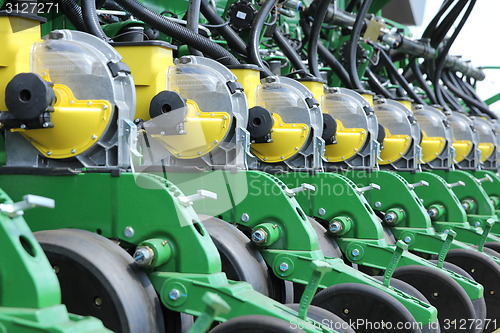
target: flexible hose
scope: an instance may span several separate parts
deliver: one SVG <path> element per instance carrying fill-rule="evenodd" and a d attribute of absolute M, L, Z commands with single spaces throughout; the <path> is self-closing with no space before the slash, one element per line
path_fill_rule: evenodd
<path fill-rule="evenodd" d="M 411 60 L 411 67 L 412 71 L 420 86 L 425 92 L 427 96 L 431 102 L 431 104 L 438 104 L 435 96 L 434 93 L 429 86 L 425 80 L 423 76 L 422 72 L 418 63 L 418 59 L 414 58 L 416 59 Z"/>
<path fill-rule="evenodd" d="M 273 39 L 278 46 L 282 51 L 286 57 L 291 63 L 295 70 L 303 72 L 307 74 L 308 72 L 306 67 L 302 61 L 299 54 L 294 50 L 286 38 L 277 27 L 273 34 Z"/>
<path fill-rule="evenodd" d="M 230 26 L 226 25 L 224 20 L 219 16 L 214 8 L 209 4 L 208 0 L 201 0 L 201 12 L 210 24 L 220 26 L 216 28 L 219 33 L 227 42 L 229 47 L 239 54 L 246 56 L 247 52 L 247 47 L 245 43 L 239 36 Z"/>
<path fill-rule="evenodd" d="M 99 20 L 96 10 L 95 0 L 81 0 L 82 9 L 82 13 L 83 19 L 87 32 L 101 39 L 108 40 L 108 38 L 102 29 Z"/>
<path fill-rule="evenodd" d="M 152 11 L 142 4 L 135 0 L 119 0 L 116 2 L 140 20 L 166 34 L 174 39 L 193 47 L 225 65 L 237 65 L 241 63 L 228 51 L 216 43 L 200 35 L 194 33 L 188 29 L 175 23 Z"/>
<path fill-rule="evenodd" d="M 198 34 L 199 14 L 200 14 L 201 0 L 189 0 L 188 8 L 186 16 L 186 28 L 197 34 Z M 199 56 L 203 56 L 203 54 L 199 51 L 195 49 L 190 47 L 190 52 L 194 55 Z"/>
<path fill-rule="evenodd" d="M 331 0 L 319 0 L 319 4 L 316 10 L 316 14 L 313 22 L 309 36 L 308 51 L 308 63 L 310 72 L 316 77 L 321 79 L 321 74 L 319 69 L 318 60 L 318 39 L 319 41 L 322 25 L 324 20 Z"/>
<path fill-rule="evenodd" d="M 83 20 L 82 11 L 81 9 L 74 0 L 59 0 L 60 3 L 63 11 L 65 15 L 75 27 L 77 30 L 82 31 L 87 31 L 85 24 Z"/>
<path fill-rule="evenodd" d="M 269 76 L 273 74 L 261 59 L 259 51 L 260 39 L 261 33 L 266 19 L 269 14 L 276 4 L 277 0 L 266 0 L 255 17 L 249 35 L 248 55 L 249 59 L 253 64 L 257 65 L 263 69 L 262 76 Z"/>
<path fill-rule="evenodd" d="M 358 41 L 363 25 L 365 17 L 372 2 L 372 0 L 364 0 L 356 17 L 356 19 L 352 29 L 351 36 L 347 46 L 347 52 L 348 64 L 347 68 L 350 78 L 351 82 L 355 89 L 363 89 L 361 82 L 358 76 L 357 67 L 357 51 Z"/>
<path fill-rule="evenodd" d="M 392 100 L 394 97 L 391 92 L 385 88 L 375 75 L 371 70 L 370 68 L 367 68 L 365 74 L 368 79 L 369 84 L 372 90 L 381 95 Z"/>
<path fill-rule="evenodd" d="M 350 79 L 349 74 L 347 71 L 332 53 L 320 42 L 318 45 L 318 52 L 321 58 L 331 67 L 334 72 L 345 86 L 350 89 L 354 88 Z"/>

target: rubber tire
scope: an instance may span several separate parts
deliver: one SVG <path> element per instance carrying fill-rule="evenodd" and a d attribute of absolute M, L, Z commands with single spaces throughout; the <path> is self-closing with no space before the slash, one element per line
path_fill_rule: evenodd
<path fill-rule="evenodd" d="M 62 302 L 67 307 L 69 312 L 81 315 L 98 317 L 108 329 L 117 332 L 143 333 L 158 332 L 163 332 L 165 328 L 161 305 L 154 288 L 147 276 L 128 253 L 118 245 L 102 236 L 86 231 L 75 229 L 61 229 L 57 230 L 41 231 L 34 233 L 51 264 L 60 268 L 57 274 L 61 286 Z M 98 297 L 102 300 L 102 304 L 98 307 L 95 302 Z M 105 290 L 97 293 L 99 289 Z M 79 295 L 84 297 L 75 297 Z"/>
<path fill-rule="evenodd" d="M 236 332 L 241 333 L 305 333 L 305 331 L 299 328 L 293 328 L 294 325 L 286 321 L 272 317 L 260 315 L 247 315 L 249 316 L 244 316 L 233 318 L 221 324 L 220 324 L 210 331 L 210 333 L 232 333 Z"/>
<path fill-rule="evenodd" d="M 245 234 L 234 226 L 225 221 L 217 218 L 199 214 L 198 216 L 205 227 L 217 248 L 221 257 L 222 265 L 222 271 L 226 273 L 228 279 L 238 281 L 244 281 L 250 283 L 255 290 L 267 296 L 272 297 L 272 286 L 268 268 L 265 261 L 257 248 Z"/>
<path fill-rule="evenodd" d="M 446 260 L 460 267 L 470 274 L 475 281 L 483 285 L 485 289 L 484 294 L 487 310 L 487 318 L 491 320 L 490 325 L 486 327 L 485 332 L 491 332 L 500 327 L 500 286 L 498 282 L 500 279 L 500 267 L 494 260 L 487 256 L 481 255 L 477 252 L 464 249 L 453 249 L 448 252 Z M 493 327 L 491 324 L 496 320 L 497 326 Z"/>
<path fill-rule="evenodd" d="M 318 222 L 314 219 L 308 216 L 307 217 L 316 233 L 318 237 L 319 246 L 323 253 L 326 258 L 342 258 L 342 253 L 339 247 L 334 238 L 330 237 L 328 231 Z"/>
<path fill-rule="evenodd" d="M 395 278 L 391 278 L 390 282 L 390 286 L 399 290 L 424 302 L 428 304 L 430 304 L 426 297 L 417 289 L 411 285 L 401 280 Z M 373 278 L 377 279 L 383 283 L 384 279 L 384 276 L 373 276 Z"/>
<path fill-rule="evenodd" d="M 345 283 L 326 288 L 319 292 L 313 299 L 312 304 L 327 310 L 335 314 L 348 323 L 356 322 L 356 320 L 361 319 L 367 320 L 372 323 L 392 322 L 396 328 L 396 322 L 413 322 L 414 329 L 402 330 L 398 332 L 421 332 L 413 316 L 401 303 L 391 296 L 376 288 L 367 285 L 352 283 Z M 364 326 L 360 327 L 356 326 L 355 331 L 359 333 L 364 332 L 384 332 L 389 330 L 376 330 L 371 327 Z M 349 312 L 345 312 L 346 306 Z M 359 305 L 364 305 L 363 309 Z"/>
<path fill-rule="evenodd" d="M 449 320 L 457 319 L 457 323 L 461 319 L 475 319 L 476 315 L 472 302 L 463 288 L 452 278 L 444 272 L 436 268 L 417 265 L 406 266 L 398 267 L 393 274 L 394 277 L 410 284 L 418 290 L 429 300 L 430 304 L 438 309 L 438 318 L 441 330 L 444 332 L 448 332 L 452 329 L 447 324 Z M 433 287 L 439 287 L 442 297 L 438 297 L 433 296 L 434 291 Z M 469 329 L 463 331 L 474 333 L 474 330 Z M 453 311 L 448 310 L 460 310 L 463 314 Z M 451 299 L 452 295 L 456 296 Z M 446 330 L 447 326 L 450 330 Z M 454 304 L 455 307 L 450 306 Z M 445 290 L 442 289 L 444 286 Z"/>
<path fill-rule="evenodd" d="M 339 333 L 355 333 L 355 331 L 350 327 L 348 323 L 343 320 L 338 316 L 329 311 L 322 308 L 311 304 L 308 308 L 307 317 L 321 324 L 324 324 L 326 319 L 327 323 L 327 327 L 334 330 Z M 298 312 L 301 304 L 293 303 L 291 304 L 285 304 L 285 305 Z"/>
<path fill-rule="evenodd" d="M 487 242 L 483 245 L 486 247 L 500 254 L 500 242 Z"/>
<path fill-rule="evenodd" d="M 472 301 L 476 314 L 476 318 L 477 322 L 482 325 L 477 327 L 476 332 L 482 332 L 486 317 L 487 317 L 487 309 L 486 302 L 483 295 L 483 298 L 477 299 Z M 471 280 L 475 281 L 471 275 L 463 269 L 456 265 L 444 260 L 443 267 L 444 268 L 461 275 Z M 437 266 L 437 260 L 433 259 L 428 261 L 435 263 Z"/>

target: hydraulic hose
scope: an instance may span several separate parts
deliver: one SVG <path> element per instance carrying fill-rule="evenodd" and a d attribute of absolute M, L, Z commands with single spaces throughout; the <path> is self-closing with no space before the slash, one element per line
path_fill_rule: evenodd
<path fill-rule="evenodd" d="M 269 14 L 276 4 L 277 0 L 266 0 L 255 17 L 249 35 L 248 55 L 249 59 L 253 64 L 257 65 L 263 69 L 262 76 L 268 76 L 273 75 L 267 66 L 266 66 L 261 58 L 259 51 L 260 39 L 261 33 L 266 19 Z"/>
<path fill-rule="evenodd" d="M 73 0 L 59 0 L 60 3 L 63 11 L 70 21 L 75 27 L 77 30 L 86 32 L 87 30 L 83 19 L 81 7 Z"/>
<path fill-rule="evenodd" d="M 371 70 L 370 68 L 367 68 L 365 74 L 368 79 L 369 84 L 371 88 L 374 91 L 378 94 L 379 94 L 385 97 L 385 98 L 394 99 L 394 97 L 391 92 L 385 88 L 375 75 Z"/>
<path fill-rule="evenodd" d="M 319 69 L 318 60 L 318 39 L 319 41 L 322 25 L 324 20 L 331 0 L 319 0 L 319 4 L 316 10 L 316 12 L 309 36 L 308 51 L 308 62 L 310 71 L 316 78 L 321 78 L 321 74 Z"/>
<path fill-rule="evenodd" d="M 100 25 L 99 19 L 97 15 L 96 8 L 95 0 L 81 0 L 82 9 L 82 13 L 83 19 L 87 32 L 95 36 L 104 40 L 108 40 L 108 38 L 102 29 Z"/>
<path fill-rule="evenodd" d="M 273 39 L 284 54 L 291 63 L 295 70 L 304 72 L 306 74 L 308 73 L 307 69 L 299 55 L 292 47 L 286 38 L 277 27 L 273 34 Z"/>
<path fill-rule="evenodd" d="M 201 0 L 189 0 L 189 3 L 187 12 L 186 16 L 187 16 L 186 20 L 187 24 L 186 25 L 187 29 L 188 29 L 197 34 L 198 34 L 199 14 L 200 14 Z M 193 48 L 190 48 L 190 52 L 194 55 L 198 56 L 202 56 L 203 54 L 199 51 Z"/>
<path fill-rule="evenodd" d="M 410 60 L 411 64 L 411 69 L 420 86 L 425 92 L 432 104 L 438 104 L 435 96 L 434 93 L 429 86 L 425 80 L 423 76 L 422 72 L 418 63 L 418 58 L 413 58 L 415 59 Z"/>
<path fill-rule="evenodd" d="M 356 17 L 356 19 L 352 29 L 351 36 L 347 46 L 347 52 L 348 64 L 347 68 L 350 78 L 351 82 L 355 89 L 361 89 L 363 88 L 360 80 L 358 76 L 357 67 L 357 52 L 358 40 L 364 23 L 365 17 L 372 2 L 372 0 L 364 0 Z"/>
<path fill-rule="evenodd" d="M 247 55 L 247 47 L 245 43 L 233 29 L 229 26 L 224 24 L 224 20 L 219 16 L 214 8 L 209 4 L 208 0 L 201 0 L 201 12 L 210 24 L 220 26 L 216 28 L 216 29 L 222 37 L 226 40 L 228 44 L 236 53 L 241 54 L 245 56 Z"/>
<path fill-rule="evenodd" d="M 241 63 L 228 51 L 224 48 L 216 43 L 200 35 L 194 33 L 188 29 L 175 23 L 152 11 L 142 4 L 135 0 L 119 0 L 116 2 L 140 20 L 164 33 L 172 38 L 195 48 L 212 58 L 220 62 L 225 65 L 237 65 Z"/>
<path fill-rule="evenodd" d="M 318 45 L 318 52 L 321 58 L 331 67 L 334 72 L 345 86 L 350 89 L 353 89 L 353 86 L 347 71 L 332 53 L 320 42 Z"/>

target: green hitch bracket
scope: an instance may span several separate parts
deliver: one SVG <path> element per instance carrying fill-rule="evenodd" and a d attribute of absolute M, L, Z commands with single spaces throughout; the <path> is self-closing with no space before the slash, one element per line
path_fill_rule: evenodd
<path fill-rule="evenodd" d="M 495 222 L 493 219 L 489 219 L 485 221 L 485 222 L 482 235 L 478 244 L 478 251 L 483 252 L 484 248 L 484 245 L 488 238 L 489 233 Z"/>
<path fill-rule="evenodd" d="M 305 320 L 307 316 L 308 308 L 311 303 L 313 298 L 324 275 L 332 270 L 332 266 L 327 263 L 322 261 L 315 260 L 311 262 L 311 266 L 313 271 L 312 276 L 304 291 L 300 300 L 300 304 L 298 314 L 300 318 Z"/>
<path fill-rule="evenodd" d="M 206 309 L 198 318 L 195 322 L 193 326 L 189 329 L 188 333 L 202 333 L 207 332 L 210 327 L 214 321 L 216 316 L 230 312 L 230 307 L 221 297 L 216 294 L 210 292 L 206 292 L 202 298 L 202 302 L 206 304 Z"/>
<path fill-rule="evenodd" d="M 439 253 L 437 266 L 442 269 L 444 264 L 445 259 L 450 248 L 457 234 L 456 232 L 450 229 L 451 230 L 448 230 L 446 238 L 441 250 Z"/>
<path fill-rule="evenodd" d="M 383 281 L 384 286 L 389 287 L 390 283 L 390 280 L 395 270 L 398 266 L 400 260 L 404 252 L 408 249 L 408 245 L 406 244 L 402 241 L 397 241 L 395 250 L 393 255 L 385 271 Z"/>

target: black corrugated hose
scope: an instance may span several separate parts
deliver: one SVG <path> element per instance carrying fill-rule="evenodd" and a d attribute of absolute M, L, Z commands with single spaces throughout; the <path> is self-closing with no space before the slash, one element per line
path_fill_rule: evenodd
<path fill-rule="evenodd" d="M 170 21 L 164 17 L 152 11 L 142 4 L 135 0 L 117 0 L 117 3 L 140 20 L 164 33 L 172 38 L 195 48 L 214 59 L 225 65 L 237 65 L 241 63 L 228 51 L 224 48 L 216 43 L 200 35 L 194 33 L 188 29 L 174 22 Z"/>
<path fill-rule="evenodd" d="M 308 63 L 310 72 L 317 78 L 321 78 L 321 74 L 319 69 L 318 60 L 318 39 L 319 41 L 322 25 L 324 20 L 327 12 L 327 10 L 330 4 L 330 0 L 318 0 L 319 4 L 316 11 L 316 15 L 314 15 L 314 19 L 309 36 L 308 51 Z"/>
<path fill-rule="evenodd" d="M 75 27 L 77 30 L 82 31 L 87 31 L 83 18 L 82 13 L 82 11 L 79 5 L 73 0 L 59 0 L 60 3 L 63 11 L 70 21 Z"/>
<path fill-rule="evenodd" d="M 82 15 L 85 26 L 87 32 L 95 36 L 104 40 L 108 40 L 109 39 L 104 32 L 101 27 L 98 16 L 96 11 L 96 7 L 95 0 L 81 0 L 82 10 Z"/>

